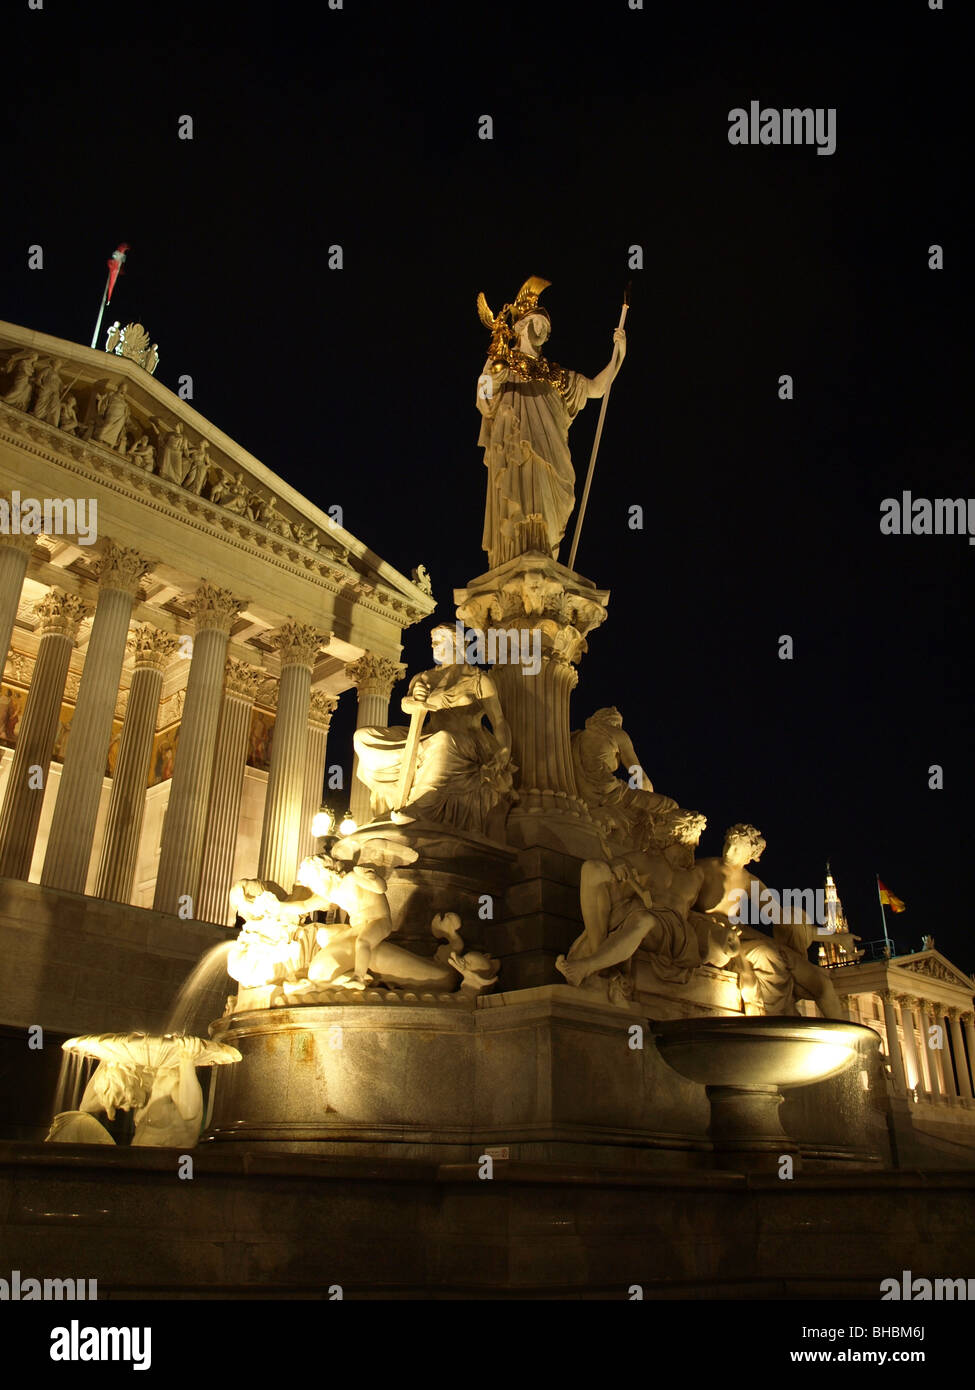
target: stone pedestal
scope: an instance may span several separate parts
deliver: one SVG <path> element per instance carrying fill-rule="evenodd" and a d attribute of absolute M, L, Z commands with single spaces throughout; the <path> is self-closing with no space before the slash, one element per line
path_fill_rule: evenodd
<path fill-rule="evenodd" d="M 576 665 L 587 648 L 586 635 L 605 620 L 609 594 L 539 551 L 519 555 L 455 591 L 458 620 L 483 643 L 483 652 L 497 684 L 502 708 L 511 730 L 513 760 L 518 768 L 514 782 L 520 798 L 508 817 L 508 841 L 519 846 L 545 845 L 583 859 L 601 854 L 599 839 L 586 807 L 577 794 L 571 753 L 570 695 L 578 680 Z"/>
<path fill-rule="evenodd" d="M 615 1169 L 706 1168 L 715 1164 L 715 1140 L 708 1135 L 711 1112 L 705 1087 L 679 1076 L 658 1053 L 644 1009 L 635 1004 L 610 1005 L 565 985 L 468 999 L 403 990 L 335 991 L 342 1002 L 241 1011 L 213 1026 L 213 1036 L 240 1049 L 244 1061 L 217 1074 L 208 1139 L 219 1144 L 267 1145 L 276 1150 L 354 1156 L 471 1162 L 491 1147 L 506 1147 L 512 1160 L 593 1164 Z M 808 1087 L 814 1109 L 791 1115 L 787 1131 L 824 1166 L 871 1167 L 881 1162 L 867 1118 L 871 1098 L 856 1084 L 860 1110 L 842 1115 L 846 1140 L 824 1146 L 821 1139 L 839 1095 L 832 1081 Z"/>

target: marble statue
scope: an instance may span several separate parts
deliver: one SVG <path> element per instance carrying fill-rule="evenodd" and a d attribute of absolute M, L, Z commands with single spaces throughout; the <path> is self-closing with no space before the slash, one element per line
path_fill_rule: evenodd
<path fill-rule="evenodd" d="M 34 378 L 35 388 L 34 404 L 31 411 L 38 419 L 55 426 L 59 425 L 61 413 L 61 402 L 60 398 L 63 385 L 60 370 L 65 364 L 61 359 L 54 359 L 44 365 Z"/>
<path fill-rule="evenodd" d="M 149 473 L 154 471 L 155 450 L 149 442 L 147 435 L 142 435 L 130 448 L 127 457 Z"/>
<path fill-rule="evenodd" d="M 639 847 L 649 833 L 652 817 L 676 809 L 677 802 L 653 791 L 653 785 L 643 769 L 632 742 L 622 726 L 622 715 L 612 707 L 599 710 L 586 720 L 585 729 L 573 732 L 571 742 L 576 785 L 579 794 L 587 804 L 593 819 L 607 837 L 627 846 Z M 627 782 L 615 775 L 621 767 Z"/>
<path fill-rule="evenodd" d="M 811 963 L 804 954 L 807 943 L 816 937 L 816 927 L 800 913 L 801 921 L 780 924 L 785 939 L 773 939 L 753 925 L 739 924 L 740 948 L 738 966 L 745 1012 L 773 1015 L 797 1015 L 796 998 L 812 998 L 825 1018 L 843 1020 L 847 1016 L 827 971 Z M 698 861 L 703 876 L 695 907 L 725 923 L 755 882 L 759 897 L 766 887 L 745 866 L 758 861 L 767 844 L 756 827 L 739 823 L 727 829 L 722 856 Z"/>
<path fill-rule="evenodd" d="M 38 356 L 37 352 L 22 351 L 9 355 L 6 362 L 7 373 L 14 371 L 14 380 L 12 386 L 2 398 L 5 403 L 26 412 L 29 407 L 33 384 L 32 380 Z"/>
<path fill-rule="evenodd" d="M 443 663 L 414 677 L 400 707 L 411 716 L 411 726 L 363 727 L 353 735 L 360 779 L 370 789 L 372 815 L 379 820 L 388 815 L 399 825 L 414 820 L 442 821 L 459 828 L 488 834 L 497 829 L 511 796 L 515 769 L 510 759 L 511 735 L 499 702 L 496 684 L 488 672 L 465 664 L 463 642 L 453 627 L 442 626 L 433 630 L 434 655 Z M 414 773 L 403 781 L 411 730 L 420 727 Z M 400 792 L 409 784 L 401 801 Z"/>
<path fill-rule="evenodd" d="M 244 473 L 240 471 L 233 477 L 220 469 L 220 479 L 211 489 L 210 500 L 221 506 L 227 511 L 237 515 L 244 515 L 247 511 L 249 496 L 249 490 L 244 482 Z"/>
<path fill-rule="evenodd" d="M 411 570 L 411 576 L 414 583 L 423 592 L 428 595 L 432 595 L 432 583 L 426 567 L 421 564 Z"/>
<path fill-rule="evenodd" d="M 47 1138 L 55 1142 L 114 1143 L 110 1135 L 94 1117 L 103 1112 L 111 1122 L 119 1110 L 132 1110 L 134 1122 L 133 1146 L 193 1148 L 199 1137 L 203 1119 L 203 1098 L 195 1068 L 239 1062 L 242 1054 L 227 1044 L 179 1034 L 157 1036 L 135 1033 L 90 1035 L 71 1039 L 63 1045 L 66 1051 L 99 1058 L 99 1064 L 86 1087 L 78 1111 L 63 1112 L 55 1117 Z"/>
<path fill-rule="evenodd" d="M 191 446 L 189 440 L 184 436 L 182 422 L 178 421 L 171 426 L 159 418 L 154 418 L 151 423 L 159 442 L 160 453 L 158 475 L 162 479 L 182 485 L 187 468 L 186 456 Z"/>
<path fill-rule="evenodd" d="M 198 444 L 190 449 L 187 456 L 188 468 L 183 479 L 182 486 L 189 491 L 197 495 L 201 494 L 211 466 L 211 461 L 208 456 L 209 442 L 202 438 Z"/>
<path fill-rule="evenodd" d="M 289 897 L 277 886 L 260 880 L 237 880 L 231 889 L 230 904 L 235 913 L 243 919 L 244 925 L 230 949 L 227 968 L 229 976 L 249 989 L 271 984 L 294 983 L 305 975 L 313 953 L 315 927 L 307 924 L 308 915 L 319 908 L 309 904 L 310 891 L 298 891 Z"/>
<path fill-rule="evenodd" d="M 131 1146 L 193 1148 L 197 1142 L 202 1127 L 204 1110 L 202 1090 L 195 1070 L 210 1043 L 195 1037 L 175 1036 L 164 1040 L 156 1055 L 148 1100 L 134 1114 L 135 1130 Z"/>
<path fill-rule="evenodd" d="M 492 333 L 487 360 L 478 383 L 476 403 L 482 417 L 479 439 L 488 473 L 487 495 L 482 543 L 492 569 L 526 550 L 547 546 L 555 558 L 573 508 L 575 477 L 568 444 L 568 427 L 589 399 L 601 398 L 617 373 L 626 352 L 625 330 L 614 330 L 614 353 L 609 364 L 593 380 L 549 362 L 539 354 L 552 329 L 548 311 L 537 302 L 549 282 L 534 276 L 525 282 L 512 304 L 505 304 L 497 315 L 492 314 L 482 293 L 478 298 L 479 317 Z"/>
<path fill-rule="evenodd" d="M 74 394 L 68 394 L 61 405 L 59 427 L 64 432 L 74 435 L 79 426 L 79 418 L 77 412 L 77 401 Z"/>
<path fill-rule="evenodd" d="M 277 885 L 242 880 L 232 889 L 231 903 L 246 923 L 228 956 L 228 973 L 246 987 L 281 986 L 281 999 L 297 998 L 319 987 L 344 988 L 360 991 L 379 982 L 390 987 L 411 987 L 476 995 L 496 983 L 499 963 L 481 952 L 465 952 L 457 913 L 437 914 L 431 924 L 432 934 L 442 942 L 431 957 L 420 956 L 388 941 L 394 929 L 387 894 L 389 873 L 399 865 L 416 862 L 418 852 L 402 843 L 376 838 L 360 843 L 352 836 L 335 847 L 355 862 L 326 855 L 311 856 L 300 863 L 295 889 L 288 895 Z M 310 920 L 311 914 L 338 907 L 348 920 L 320 925 Z"/>
<path fill-rule="evenodd" d="M 297 523 L 294 528 L 295 536 L 299 543 L 311 550 L 316 551 L 320 549 L 320 538 L 318 529 L 305 523 Z"/>
<path fill-rule="evenodd" d="M 694 849 L 706 824 L 705 817 L 681 808 L 664 813 L 655 820 L 649 850 L 629 852 L 610 861 L 592 860 L 583 863 L 580 882 L 580 902 L 585 928 L 565 956 L 558 956 L 555 966 L 571 985 L 581 985 L 591 975 L 626 962 L 642 946 L 657 977 L 666 983 L 686 984 L 695 970 L 706 964 L 725 966 L 738 954 L 738 932 L 727 923 L 692 910 L 700 890 L 704 872 L 694 861 Z"/>
<path fill-rule="evenodd" d="M 97 415 L 92 437 L 96 441 L 114 449 L 118 447 L 129 418 L 129 413 L 126 382 L 122 382 L 117 385 L 109 383 L 105 392 L 96 396 Z"/>

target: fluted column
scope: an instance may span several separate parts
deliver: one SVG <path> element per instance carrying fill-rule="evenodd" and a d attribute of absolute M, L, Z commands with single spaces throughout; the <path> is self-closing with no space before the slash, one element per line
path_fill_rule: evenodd
<path fill-rule="evenodd" d="M 41 877 L 43 885 L 80 893 L 84 892 L 93 843 L 132 607 L 142 578 L 151 566 L 137 551 L 110 544 L 99 563 L 99 592 L 62 771 Z"/>
<path fill-rule="evenodd" d="M 311 830 L 312 819 L 321 806 L 327 755 L 327 740 L 332 715 L 337 707 L 337 700 L 320 691 L 312 691 L 308 719 L 308 752 L 301 813 L 301 830 L 299 842 L 299 861 L 315 853 L 316 839 Z"/>
<path fill-rule="evenodd" d="M 914 1029 L 913 1001 L 908 995 L 897 995 L 896 1000 L 900 1011 L 906 1060 L 916 1079 L 915 1084 L 916 1093 L 920 1094 L 924 1088 L 915 1044 Z"/>
<path fill-rule="evenodd" d="M 192 605 L 195 628 L 194 644 L 163 832 L 160 860 L 153 905 L 156 910 L 195 917 L 214 752 L 219 721 L 229 630 L 242 604 L 229 591 L 204 583 L 197 592 Z"/>
<path fill-rule="evenodd" d="M 14 534 L 0 534 L 0 677 L 6 661 L 29 559 L 36 539 L 33 535 Z"/>
<path fill-rule="evenodd" d="M 40 642 L 0 814 L 0 877 L 28 878 L 51 759 L 59 725 L 59 718 L 72 649 L 82 620 L 92 610 L 78 597 L 52 588 L 36 605 Z"/>
<path fill-rule="evenodd" d="M 356 728 L 387 725 L 390 698 L 393 684 L 405 674 L 405 667 L 386 658 L 367 652 L 362 657 L 347 665 L 346 672 L 357 688 L 357 717 Z M 358 757 L 354 755 L 350 796 L 350 813 L 357 825 L 364 825 L 372 819 L 370 807 L 370 793 L 368 787 L 357 776 Z"/>
<path fill-rule="evenodd" d="M 931 1097 L 933 1101 L 938 1102 L 947 1100 L 942 1080 L 941 1065 L 941 1050 L 931 1047 L 928 1032 L 929 1027 L 939 1023 L 934 1008 L 928 1001 L 922 1005 L 921 1014 L 922 1020 L 925 1025 L 925 1047 L 931 1084 Z"/>
<path fill-rule="evenodd" d="M 975 1015 L 970 1012 L 962 1014 L 962 1020 L 964 1031 L 970 1079 L 975 1080 Z"/>
<path fill-rule="evenodd" d="M 157 716 L 164 672 L 179 645 L 177 637 L 145 624 L 134 628 L 128 640 L 134 657 L 134 666 L 112 785 L 112 791 L 94 896 L 122 903 L 130 903 L 144 816 L 146 792 Z"/>
<path fill-rule="evenodd" d="M 973 1098 L 971 1082 L 968 1073 L 964 1038 L 962 1032 L 960 1017 L 960 1011 L 956 1008 L 949 1008 L 948 1015 L 950 1025 L 959 1097 L 964 1102 L 971 1102 Z"/>
<path fill-rule="evenodd" d="M 328 639 L 309 625 L 289 621 L 278 634 L 277 647 L 282 662 L 262 832 L 258 877 L 274 882 L 290 892 L 296 875 L 301 834 L 301 817 L 308 748 L 308 721 L 312 672 L 317 652 Z"/>
<path fill-rule="evenodd" d="M 907 1088 L 897 1022 L 892 995 L 886 991 L 882 995 L 883 1006 L 888 1048 L 888 1055 L 890 1059 L 895 1097 L 905 1097 Z"/>
<path fill-rule="evenodd" d="M 935 1099 L 934 1086 L 932 1080 L 932 1063 L 928 1046 L 926 1027 L 927 1023 L 925 1006 L 922 1002 L 915 999 L 913 1003 L 913 1011 L 916 1017 L 920 1042 L 919 1053 L 920 1074 L 922 1079 L 921 1084 L 929 1099 Z"/>
<path fill-rule="evenodd" d="M 266 677 L 263 669 L 232 659 L 227 662 L 221 715 L 214 760 L 206 827 L 197 916 L 201 920 L 228 925 L 233 919 L 229 906 L 229 891 L 232 885 L 243 782 L 254 700 Z"/>

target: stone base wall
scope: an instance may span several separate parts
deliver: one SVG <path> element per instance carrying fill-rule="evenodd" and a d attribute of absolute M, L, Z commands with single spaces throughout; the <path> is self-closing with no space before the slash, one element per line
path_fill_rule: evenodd
<path fill-rule="evenodd" d="M 0 1208 L 5 1260 L 25 1277 L 97 1278 L 99 1298 L 324 1296 L 337 1283 L 346 1297 L 488 1297 L 629 1299 L 632 1284 L 641 1285 L 644 1299 L 879 1299 L 881 1281 L 905 1270 L 929 1279 L 970 1274 L 975 1237 L 975 1173 L 890 1173 L 799 1176 L 793 1181 L 723 1172 L 605 1173 L 578 1166 L 495 1162 L 492 1180 L 478 1178 L 478 1165 L 347 1161 L 239 1151 L 220 1145 L 195 1151 L 193 1181 L 178 1178 L 178 1151 L 0 1144 Z"/>

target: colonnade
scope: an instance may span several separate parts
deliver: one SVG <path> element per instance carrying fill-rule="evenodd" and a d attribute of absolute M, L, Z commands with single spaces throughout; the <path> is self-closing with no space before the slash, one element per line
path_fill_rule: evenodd
<path fill-rule="evenodd" d="M 913 1096 L 933 1103 L 967 1107 L 975 1106 L 973 1083 L 975 1076 L 975 1012 L 908 994 L 887 991 L 880 995 L 884 1018 L 884 1032 L 894 1094 L 899 1097 Z M 851 995 L 847 1000 L 851 1021 L 868 1022 L 861 1016 L 861 996 Z"/>
<path fill-rule="evenodd" d="M 134 550 L 108 542 L 100 559 L 96 605 L 53 586 L 35 606 L 39 645 L 0 812 L 0 877 L 28 878 L 71 657 L 83 622 L 91 617 L 91 628 L 41 876 L 44 886 L 83 893 L 91 866 L 99 804 L 127 647 L 134 662 L 95 884 L 95 896 L 124 903 L 131 901 L 157 715 L 166 672 L 174 661 L 190 660 L 152 907 L 185 918 L 226 923 L 252 707 L 267 672 L 227 656 L 230 634 L 243 603 L 229 591 L 202 580 L 191 601 L 192 641 L 131 620 L 140 584 L 153 563 Z M 314 662 L 329 635 L 290 619 L 274 635 L 281 666 L 257 876 L 291 889 L 300 858 L 311 852 L 310 819 L 320 803 L 326 766 L 328 728 L 337 701 L 311 689 Z M 0 534 L 0 656 L 5 664 L 35 537 Z M 385 724 L 392 685 L 404 668 L 368 652 L 346 668 L 359 696 L 358 724 Z M 355 781 L 349 789 L 357 821 L 368 820 L 368 792 Z"/>

